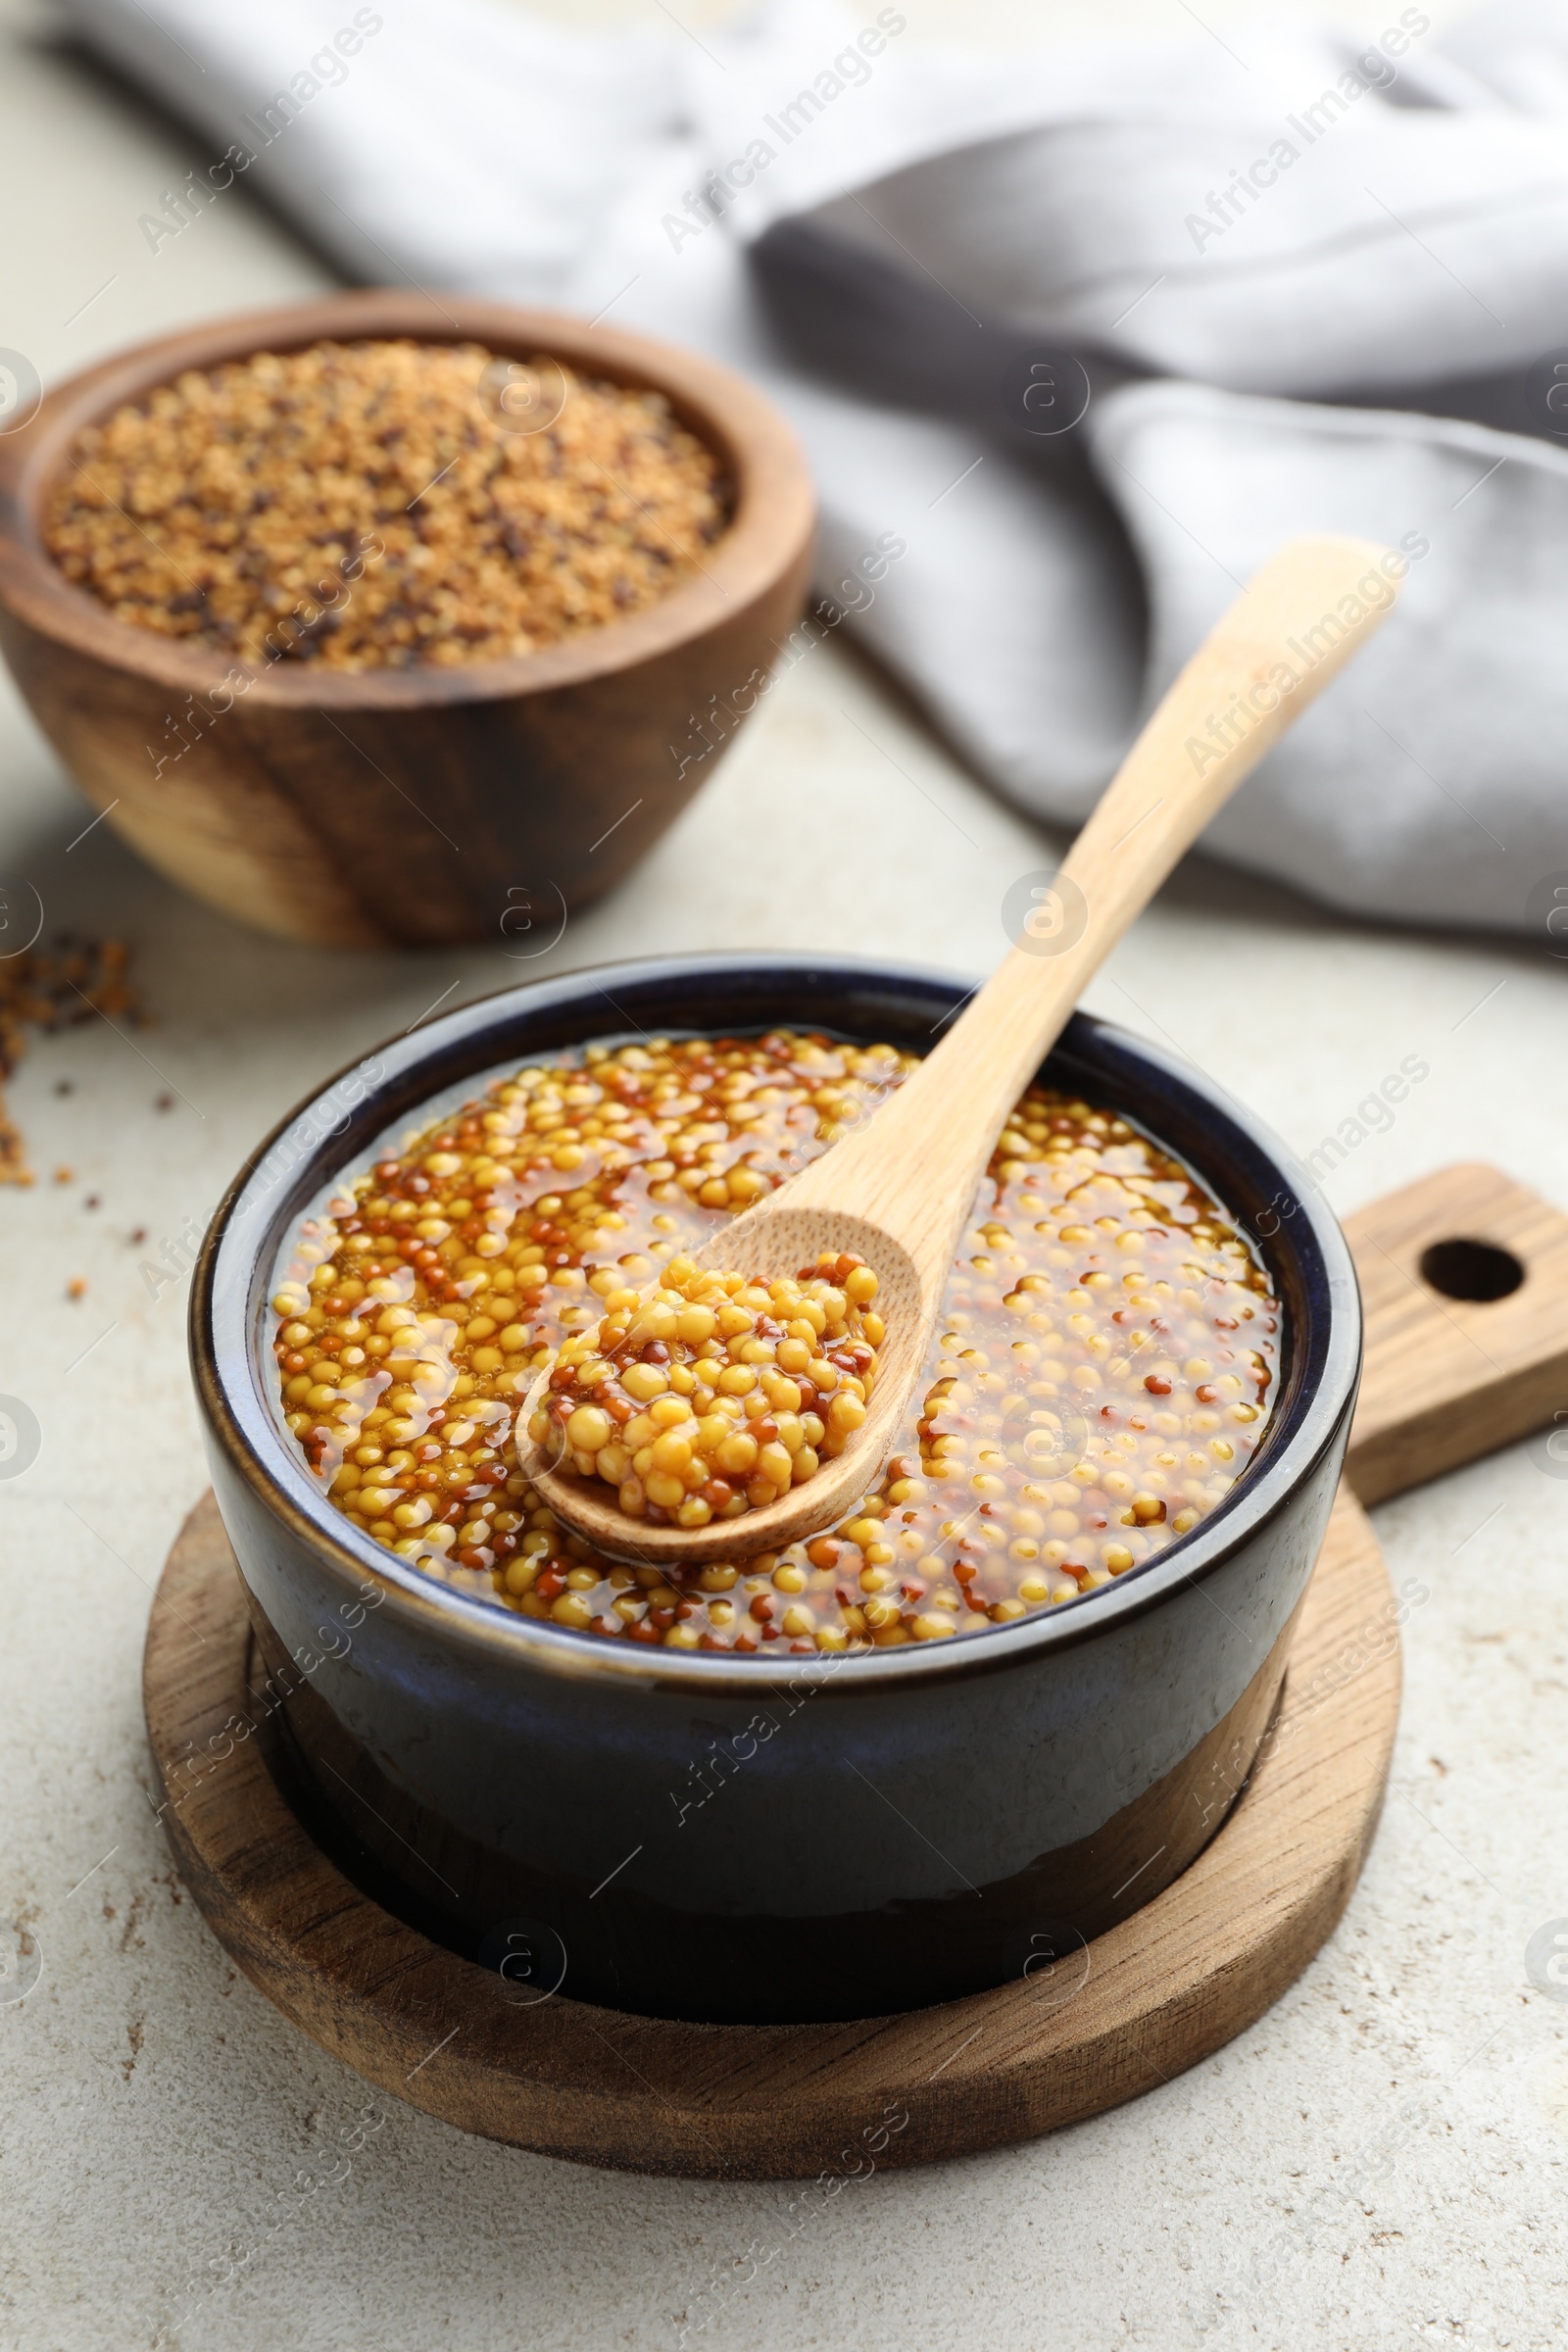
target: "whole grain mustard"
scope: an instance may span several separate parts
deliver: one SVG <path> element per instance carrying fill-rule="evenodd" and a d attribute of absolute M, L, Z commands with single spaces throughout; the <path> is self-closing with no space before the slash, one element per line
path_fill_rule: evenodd
<path fill-rule="evenodd" d="M 915 1064 L 898 1050 L 776 1028 L 765 1035 L 592 1046 L 504 1077 L 348 1181 L 299 1232 L 275 1289 L 275 1352 L 288 1430 L 345 1518 L 432 1575 L 505 1607 L 589 1638 L 755 1654 L 859 1649 L 960 1637 L 1075 1599 L 1147 1562 L 1221 1504 L 1267 1434 L 1281 1363 L 1281 1311 L 1255 1245 L 1180 1162 L 1116 1112 L 1035 1086 L 1016 1104 L 974 1200 L 910 1413 L 876 1485 L 836 1527 L 782 1551 L 698 1568 L 633 1568 L 606 1559 L 556 1521 L 519 1467 L 514 1422 L 535 1375 L 564 1347 L 589 1361 L 605 1322 L 686 1269 L 690 1252 L 736 1213 L 862 1122 Z M 797 1395 L 764 1399 L 813 1448 L 834 1390 L 772 1340 L 768 1370 Z M 688 1422 L 688 1396 L 675 1381 L 665 1340 L 660 1387 L 638 1382 Z M 761 1433 L 743 1409 L 713 1445 Z"/>

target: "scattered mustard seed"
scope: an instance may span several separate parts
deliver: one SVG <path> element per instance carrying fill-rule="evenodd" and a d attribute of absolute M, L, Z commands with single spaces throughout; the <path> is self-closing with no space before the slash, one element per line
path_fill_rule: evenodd
<path fill-rule="evenodd" d="M 127 952 L 122 943 L 112 940 L 102 943 L 66 942 L 49 954 L 30 949 L 0 958 L 0 1086 L 12 1076 L 26 1051 L 25 1031 L 54 1032 L 91 1020 L 98 1014 L 134 1022 L 141 1019 L 126 975 Z M 7 1115 L 0 1093 L 0 1184 L 30 1185 L 33 1180 L 22 1136 Z M 57 1081 L 56 1092 L 72 1092 L 71 1080 Z"/>

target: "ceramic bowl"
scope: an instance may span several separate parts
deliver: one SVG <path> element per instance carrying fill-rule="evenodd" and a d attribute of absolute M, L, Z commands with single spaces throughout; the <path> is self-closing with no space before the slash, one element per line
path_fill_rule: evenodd
<path fill-rule="evenodd" d="M 309 1101 L 263 1145 L 228 1193 L 206 1241 L 193 1294 L 192 1352 L 218 1497 L 244 1581 L 264 1678 L 281 1698 L 295 1796 L 348 1869 L 428 1933 L 538 1988 L 651 2014 L 711 2020 L 829 2020 L 883 2013 L 956 1997 L 1072 1954 L 1165 1886 L 1204 1847 L 1239 1792 L 1278 1698 L 1294 1622 L 1335 1494 L 1359 1374 L 1360 1309 L 1348 1250 L 1330 1213 L 1264 1131 L 1201 1076 L 1144 1040 L 1079 1014 L 1045 1067 L 1046 1078 L 1126 1114 L 1178 1153 L 1263 1243 L 1288 1320 L 1281 1390 L 1269 1435 L 1246 1477 L 1200 1527 L 1141 1567 L 1062 1607 L 947 1642 L 784 1660 L 623 1646 L 565 1634 L 432 1580 L 355 1530 L 326 1503 L 283 1431 L 266 1329 L 277 1256 L 305 1206 L 428 1102 L 551 1049 L 630 1033 L 760 1031 L 777 1021 L 922 1048 L 966 995 L 967 982 L 919 968 L 776 955 L 682 957 L 579 971 L 487 998 L 385 1046 Z"/>

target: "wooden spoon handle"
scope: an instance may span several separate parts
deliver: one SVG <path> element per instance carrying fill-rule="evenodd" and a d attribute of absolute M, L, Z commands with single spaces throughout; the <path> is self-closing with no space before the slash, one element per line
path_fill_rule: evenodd
<path fill-rule="evenodd" d="M 1090 977 L 1229 795 L 1392 610 L 1398 561 L 1369 542 L 1324 537 L 1290 542 L 1262 566 L 1169 687 L 1077 838 L 1052 887 L 1042 886 L 1019 913 L 1017 944 L 922 1065 L 863 1130 L 793 1179 L 790 1201 L 858 1213 L 901 1239 L 930 1283 L 944 1281 L 956 1232 L 1006 1115 L 1064 1025 Z"/>
<path fill-rule="evenodd" d="M 1386 618 L 1396 592 L 1381 563 L 1401 564 L 1374 544 L 1339 538 L 1310 538 L 1289 543 L 1268 560 L 1195 653 L 1159 703 L 1066 856 L 1061 871 L 1087 903 L 1088 920 L 1077 965 L 1080 987 L 1253 767 Z M 1021 1051 L 1043 1054 L 1034 1030 L 1048 1020 L 1036 958 L 1017 947 L 990 984 L 995 988 L 1010 970 L 1023 1010 Z M 1070 970 L 1057 975 L 1059 985 L 1071 985 Z"/>

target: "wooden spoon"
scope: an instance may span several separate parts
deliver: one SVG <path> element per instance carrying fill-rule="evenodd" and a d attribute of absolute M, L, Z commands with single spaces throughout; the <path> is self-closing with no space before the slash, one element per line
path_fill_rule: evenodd
<path fill-rule="evenodd" d="M 1112 779 L 1050 887 L 1036 888 L 1013 932 L 1019 943 L 917 1069 L 861 1128 L 689 1253 L 700 1265 L 768 1278 L 797 1273 L 824 1251 L 858 1253 L 880 1278 L 876 1305 L 886 1328 L 865 1421 L 842 1451 L 773 1503 L 693 1530 L 627 1517 L 605 1482 L 547 1466 L 541 1455 L 527 1466 L 536 1490 L 561 1520 L 608 1553 L 643 1562 L 713 1562 L 777 1548 L 835 1524 L 875 1486 L 925 1360 L 959 1235 L 1003 1124 L 1063 1027 L 1088 980 L 1201 830 L 1274 742 L 1378 626 L 1393 605 L 1395 560 L 1371 543 L 1324 537 L 1291 542 L 1264 564 L 1174 681 Z M 518 1421 L 519 1434 L 545 1392 L 548 1369 L 535 1381 Z"/>

